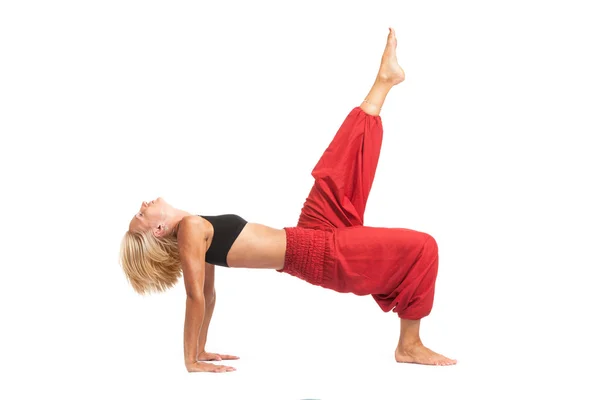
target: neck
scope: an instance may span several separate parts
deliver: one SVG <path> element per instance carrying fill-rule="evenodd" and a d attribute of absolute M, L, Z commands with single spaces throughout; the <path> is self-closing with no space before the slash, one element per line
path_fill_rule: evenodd
<path fill-rule="evenodd" d="M 170 222 L 173 227 L 173 228 L 172 232 L 174 236 L 177 236 L 179 225 L 179 224 L 183 218 L 187 216 L 191 216 L 193 214 L 182 210 L 176 209 L 173 211 L 175 211 Z"/>

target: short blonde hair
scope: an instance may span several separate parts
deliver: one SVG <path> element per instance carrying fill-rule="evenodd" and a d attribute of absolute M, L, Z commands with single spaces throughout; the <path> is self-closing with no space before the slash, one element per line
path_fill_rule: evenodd
<path fill-rule="evenodd" d="M 162 292 L 174 286 L 177 282 L 182 273 L 177 240 L 174 235 L 163 237 L 156 237 L 151 230 L 141 232 L 126 232 L 122 240 L 120 250 L 120 263 L 129 282 L 138 294 L 148 294 L 152 292 Z"/>

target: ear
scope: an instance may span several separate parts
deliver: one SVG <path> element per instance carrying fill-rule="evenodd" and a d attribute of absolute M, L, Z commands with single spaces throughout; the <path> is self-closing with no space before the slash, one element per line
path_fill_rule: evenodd
<path fill-rule="evenodd" d="M 162 225 L 157 226 L 159 227 L 153 229 L 153 233 L 155 237 L 161 237 L 165 235 L 166 231 L 166 226 Z"/>

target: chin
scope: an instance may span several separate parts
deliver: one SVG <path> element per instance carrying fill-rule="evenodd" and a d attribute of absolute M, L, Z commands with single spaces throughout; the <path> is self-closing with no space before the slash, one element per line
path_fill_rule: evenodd
<path fill-rule="evenodd" d="M 155 203 L 160 204 L 161 206 L 161 207 L 170 209 L 173 208 L 169 203 L 165 201 L 162 197 L 159 197 L 155 199 Z"/>

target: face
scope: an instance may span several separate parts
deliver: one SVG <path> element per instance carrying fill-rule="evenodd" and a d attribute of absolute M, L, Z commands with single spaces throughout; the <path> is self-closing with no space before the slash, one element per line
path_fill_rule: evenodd
<path fill-rule="evenodd" d="M 158 198 L 149 202 L 144 201 L 136 215 L 132 219 L 129 226 L 129 230 L 133 232 L 138 231 L 154 230 L 155 234 L 159 234 L 161 230 L 159 228 L 160 226 L 164 226 L 167 220 L 168 216 L 172 214 L 172 206 L 162 199 L 159 196 Z"/>

